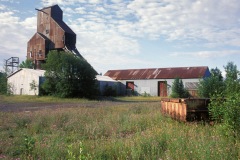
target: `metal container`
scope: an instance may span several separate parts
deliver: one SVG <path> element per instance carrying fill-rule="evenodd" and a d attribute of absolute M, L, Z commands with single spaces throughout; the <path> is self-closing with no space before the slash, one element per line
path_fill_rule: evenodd
<path fill-rule="evenodd" d="M 208 105 L 210 103 L 210 99 L 190 98 L 180 99 L 182 98 L 162 98 L 161 101 L 161 110 L 164 115 L 168 115 L 174 119 L 185 122 L 188 121 L 196 121 L 205 120 L 203 121 L 209 120 Z"/>

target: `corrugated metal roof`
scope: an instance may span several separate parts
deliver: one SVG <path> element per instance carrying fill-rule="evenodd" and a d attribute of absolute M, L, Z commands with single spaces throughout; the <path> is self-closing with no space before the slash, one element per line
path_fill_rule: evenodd
<path fill-rule="evenodd" d="M 211 75 L 207 66 L 202 66 L 200 67 L 183 67 L 165 68 L 161 68 L 141 69 L 136 69 L 116 70 L 110 70 L 105 73 L 104 76 L 108 76 L 116 80 L 121 80 L 140 79 L 172 79 L 176 78 L 185 79 L 198 78 L 202 78 L 206 76 L 207 75 Z"/>

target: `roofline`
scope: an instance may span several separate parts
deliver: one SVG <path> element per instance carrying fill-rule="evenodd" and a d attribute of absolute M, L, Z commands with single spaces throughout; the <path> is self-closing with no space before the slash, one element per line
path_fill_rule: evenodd
<path fill-rule="evenodd" d="M 38 32 L 36 32 L 30 39 L 28 42 L 28 43 L 33 39 L 36 34 L 37 34 L 44 40 L 49 41 L 49 39 L 45 36 L 44 38 L 44 35 Z"/>
<path fill-rule="evenodd" d="M 176 78 L 144 78 L 146 79 L 142 78 L 140 79 L 115 79 L 113 80 L 118 81 L 131 80 L 168 80 L 173 79 L 173 80 Z M 183 79 L 201 79 L 205 77 L 194 77 L 192 78 L 180 78 Z"/>
<path fill-rule="evenodd" d="M 51 18 L 62 30 L 66 33 L 72 34 L 73 33 L 66 32 L 58 23 L 55 19 L 51 17 Z M 76 35 L 76 33 L 65 23 L 62 19 L 63 24 L 64 22 L 65 24 L 74 34 L 72 35 Z"/>
<path fill-rule="evenodd" d="M 8 76 L 6 77 L 8 78 L 21 71 L 22 70 L 26 69 L 29 70 L 33 70 L 37 71 L 35 70 L 40 71 L 38 70 L 40 69 L 36 69 L 26 68 L 20 68 L 20 69 L 14 72 Z M 46 71 L 44 70 L 40 70 L 41 71 Z"/>
<path fill-rule="evenodd" d="M 22 68 L 20 68 L 20 69 L 14 72 L 8 76 L 6 77 L 8 78 L 12 76 L 22 70 Z"/>
<path fill-rule="evenodd" d="M 45 40 L 49 40 L 46 36 L 39 32 L 35 33 L 39 35 L 40 35 L 41 38 Z"/>
<path fill-rule="evenodd" d="M 134 69 L 117 69 L 109 70 L 106 72 L 111 71 L 119 71 L 122 70 L 120 71 L 133 70 L 139 70 L 154 69 L 170 69 L 174 68 L 172 69 L 179 68 L 208 68 L 208 66 L 190 66 L 188 67 L 170 67 L 156 68 L 144 68 L 136 69 L 138 68 Z"/>
<path fill-rule="evenodd" d="M 45 9 L 51 8 L 55 6 L 57 6 L 61 9 L 58 4 L 55 4 L 47 7 L 43 7 L 45 8 L 40 9 L 41 11 Z"/>

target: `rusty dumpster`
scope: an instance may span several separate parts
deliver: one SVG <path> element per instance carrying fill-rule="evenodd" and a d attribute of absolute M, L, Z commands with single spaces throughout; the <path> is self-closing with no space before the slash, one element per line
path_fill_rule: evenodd
<path fill-rule="evenodd" d="M 208 105 L 210 103 L 210 99 L 192 98 L 161 98 L 161 110 L 164 115 L 168 115 L 174 119 L 185 122 L 188 121 L 196 121 L 205 120 L 203 121 L 209 120 Z"/>

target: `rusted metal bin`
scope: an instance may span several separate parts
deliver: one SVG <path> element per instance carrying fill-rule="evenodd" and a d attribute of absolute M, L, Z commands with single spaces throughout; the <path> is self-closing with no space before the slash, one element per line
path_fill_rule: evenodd
<path fill-rule="evenodd" d="M 208 105 L 210 103 L 210 99 L 190 98 L 161 98 L 161 110 L 163 114 L 168 115 L 177 120 L 182 121 L 184 122 L 189 121 L 209 120 Z"/>

